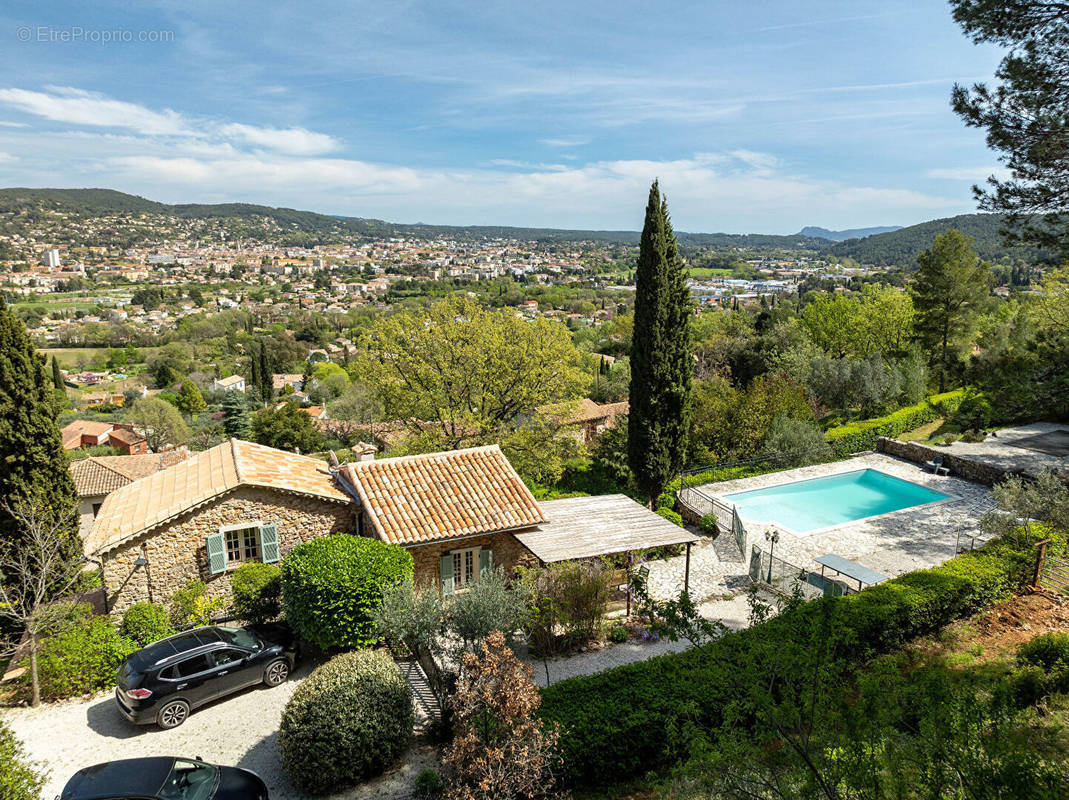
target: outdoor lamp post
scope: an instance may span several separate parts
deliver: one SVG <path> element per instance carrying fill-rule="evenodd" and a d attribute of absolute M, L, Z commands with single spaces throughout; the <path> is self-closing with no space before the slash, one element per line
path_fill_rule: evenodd
<path fill-rule="evenodd" d="M 765 534 L 765 538 L 770 544 L 770 554 L 768 578 L 769 585 L 772 585 L 772 575 L 774 551 L 774 547 L 779 539 L 779 533 L 776 529 L 770 532 L 766 530 Z"/>
<path fill-rule="evenodd" d="M 146 556 L 142 553 L 133 563 L 135 570 L 142 567 L 145 571 L 146 577 L 146 585 L 148 597 L 148 602 L 153 603 L 153 597 L 151 573 L 149 569 L 149 562 Z"/>

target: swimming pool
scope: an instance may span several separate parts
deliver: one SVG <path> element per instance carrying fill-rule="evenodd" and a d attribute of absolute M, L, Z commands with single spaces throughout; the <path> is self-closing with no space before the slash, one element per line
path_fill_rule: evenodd
<path fill-rule="evenodd" d="M 735 505 L 741 518 L 776 523 L 796 533 L 805 533 L 904 509 L 947 500 L 950 496 L 870 468 L 840 474 L 804 480 L 726 495 L 722 498 Z"/>

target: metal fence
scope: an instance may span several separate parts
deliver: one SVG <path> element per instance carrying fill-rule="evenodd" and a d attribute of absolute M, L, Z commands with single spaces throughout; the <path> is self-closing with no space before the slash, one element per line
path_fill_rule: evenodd
<path fill-rule="evenodd" d="M 844 583 L 821 574 L 798 566 L 764 551 L 754 544 L 751 550 L 749 576 L 752 581 L 762 584 L 781 594 L 792 594 L 797 586 L 800 590 L 802 595 L 808 599 L 813 599 L 828 595 L 835 596 L 857 592 Z"/>

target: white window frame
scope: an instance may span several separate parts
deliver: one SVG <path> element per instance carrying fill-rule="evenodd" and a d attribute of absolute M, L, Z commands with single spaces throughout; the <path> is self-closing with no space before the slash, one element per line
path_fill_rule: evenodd
<path fill-rule="evenodd" d="M 461 591 L 468 588 L 479 581 L 480 573 L 480 555 L 481 547 L 459 549 L 451 551 L 453 559 L 453 569 L 454 591 Z M 471 570 L 470 578 L 467 572 L 467 568 L 470 564 Z"/>
<path fill-rule="evenodd" d="M 263 548 L 260 538 L 260 529 L 264 523 L 260 521 L 252 521 L 246 523 L 242 523 L 220 527 L 219 532 L 223 537 L 223 549 L 227 568 L 236 567 L 246 563 L 262 563 Z M 249 547 L 244 536 L 238 543 L 240 558 L 231 558 L 230 551 L 229 535 L 247 530 L 254 530 L 255 546 L 255 553 L 252 557 L 248 556 Z"/>

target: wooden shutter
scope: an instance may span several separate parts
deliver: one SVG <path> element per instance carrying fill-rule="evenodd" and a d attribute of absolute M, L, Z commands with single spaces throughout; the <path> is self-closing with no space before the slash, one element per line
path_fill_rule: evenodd
<path fill-rule="evenodd" d="M 453 555 L 448 553 L 440 557 L 440 567 L 441 593 L 444 595 L 450 595 L 454 593 L 454 584 Z"/>
<path fill-rule="evenodd" d="M 226 567 L 226 552 L 224 539 L 224 535 L 221 531 L 210 535 L 206 537 L 206 547 L 209 565 L 209 569 L 212 574 L 218 574 L 224 572 Z"/>
<path fill-rule="evenodd" d="M 280 561 L 278 538 L 278 528 L 277 524 L 266 524 L 259 527 L 261 551 L 261 560 L 265 563 L 274 563 Z"/>
<path fill-rule="evenodd" d="M 479 565 L 480 575 L 493 569 L 493 561 L 492 550 L 484 548 L 479 550 Z"/>

